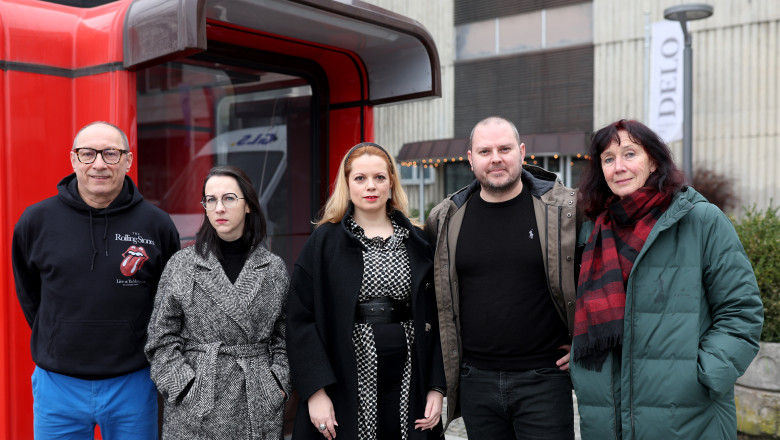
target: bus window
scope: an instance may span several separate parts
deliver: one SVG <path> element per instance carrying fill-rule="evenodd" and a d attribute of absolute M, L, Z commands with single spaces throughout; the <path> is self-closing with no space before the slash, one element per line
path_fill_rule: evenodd
<path fill-rule="evenodd" d="M 219 165 L 235 165 L 247 172 L 256 187 L 268 226 L 267 247 L 286 261 L 290 270 L 300 249 L 311 231 L 312 181 L 313 142 L 312 113 L 312 89 L 302 77 L 194 60 L 155 66 L 138 72 L 138 185 L 144 197 L 170 214 L 180 232 L 183 246 L 192 244 L 203 219 L 203 209 L 200 203 L 203 179 L 211 167 Z"/>

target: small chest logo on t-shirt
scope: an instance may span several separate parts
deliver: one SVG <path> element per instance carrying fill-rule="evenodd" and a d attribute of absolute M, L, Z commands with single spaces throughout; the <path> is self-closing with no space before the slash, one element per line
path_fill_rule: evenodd
<path fill-rule="evenodd" d="M 149 258 L 144 247 L 132 245 L 122 254 L 123 259 L 120 265 L 120 270 L 123 275 L 129 277 L 135 275 Z"/>
<path fill-rule="evenodd" d="M 534 237 L 534 233 L 532 229 L 528 231 L 529 239 L 533 239 Z"/>

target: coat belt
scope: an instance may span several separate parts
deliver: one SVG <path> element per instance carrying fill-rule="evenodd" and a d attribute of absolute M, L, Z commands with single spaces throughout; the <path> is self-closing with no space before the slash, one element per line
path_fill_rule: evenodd
<path fill-rule="evenodd" d="M 261 366 L 256 365 L 256 361 L 269 358 L 268 343 L 230 345 L 226 345 L 222 342 L 212 342 L 214 343 L 192 345 L 186 347 L 186 351 L 199 351 L 205 353 L 205 361 L 199 369 L 199 377 L 193 385 L 193 390 L 198 392 L 195 411 L 198 416 L 202 417 L 209 413 L 214 407 L 214 389 L 217 378 L 217 359 L 220 354 L 230 356 L 234 358 L 243 371 L 247 384 L 247 403 L 253 435 L 257 435 L 261 430 L 261 420 L 254 420 L 263 413 L 255 406 L 259 403 L 251 390 L 261 389 L 262 385 L 257 374 L 249 374 L 250 363 L 255 364 L 253 368 L 271 368 L 267 363 Z"/>

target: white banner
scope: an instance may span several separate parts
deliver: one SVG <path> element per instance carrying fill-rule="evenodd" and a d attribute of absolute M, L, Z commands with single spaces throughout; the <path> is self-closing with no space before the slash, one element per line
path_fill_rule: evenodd
<path fill-rule="evenodd" d="M 649 125 L 664 141 L 669 142 L 681 140 L 683 136 L 683 95 L 684 81 L 683 62 L 684 36 L 679 22 L 673 21 L 660 21 L 652 24 L 652 30 L 650 88 L 649 105 L 650 103 Z"/>

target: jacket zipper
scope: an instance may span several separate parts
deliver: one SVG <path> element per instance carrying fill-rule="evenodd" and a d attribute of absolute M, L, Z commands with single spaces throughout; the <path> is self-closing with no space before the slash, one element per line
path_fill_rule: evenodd
<path fill-rule="evenodd" d="M 635 328 L 634 329 L 635 318 L 634 309 L 635 305 L 635 301 L 632 300 L 631 309 L 631 333 L 629 355 L 629 403 L 630 415 L 631 433 L 631 437 L 635 438 L 634 416 L 633 405 L 633 372 L 632 368 L 633 362 L 633 347 Z M 638 256 L 636 260 L 639 260 Z M 627 293 L 628 291 L 628 285 L 627 287 Z M 633 285 L 633 278 L 632 283 Z"/>
<path fill-rule="evenodd" d="M 613 355 L 610 375 L 611 381 L 611 388 L 612 392 L 610 393 L 613 401 L 614 425 L 613 429 L 614 435 L 615 440 L 620 440 L 618 434 L 619 430 L 618 429 L 621 424 L 621 416 L 619 408 L 616 404 L 614 391 L 615 387 L 615 373 L 614 368 L 616 359 Z"/>

